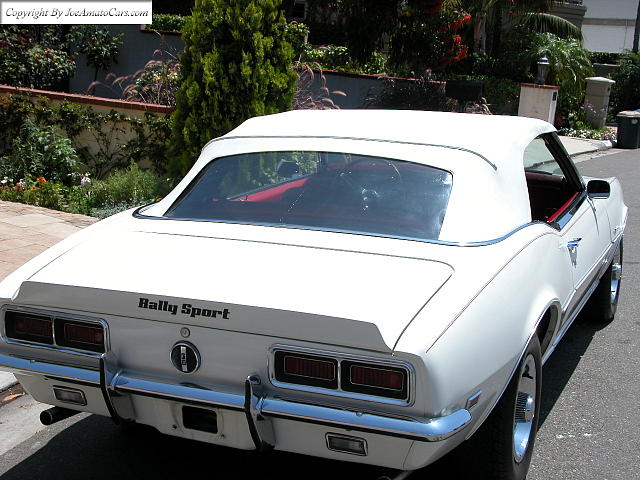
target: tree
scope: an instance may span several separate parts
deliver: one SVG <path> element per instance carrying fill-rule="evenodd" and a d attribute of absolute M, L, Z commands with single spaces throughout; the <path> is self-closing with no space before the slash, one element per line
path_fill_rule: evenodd
<path fill-rule="evenodd" d="M 176 97 L 176 110 L 172 117 L 172 136 L 169 147 L 170 159 L 169 172 L 174 175 L 184 175 L 198 156 L 203 145 L 212 138 L 225 134 L 250 117 L 275 113 L 290 109 L 297 76 L 291 68 L 293 51 L 285 39 L 285 20 L 280 7 L 281 0 L 196 0 L 192 15 L 183 32 L 185 52 L 181 58 L 181 84 Z"/>
<path fill-rule="evenodd" d="M 534 31 L 552 33 L 563 38 L 574 38 L 582 40 L 581 30 L 568 21 L 560 17 L 546 13 L 554 4 L 555 0 L 532 0 L 517 2 L 510 0 L 448 0 L 449 4 L 468 11 L 473 16 L 473 34 L 474 38 L 473 47 L 474 51 L 487 52 L 487 35 L 486 31 L 488 20 L 493 15 L 499 28 L 501 29 L 503 12 L 507 12 L 516 18 L 516 23 L 526 26 Z"/>
<path fill-rule="evenodd" d="M 78 25 L 71 28 L 68 38 L 72 50 L 77 53 L 86 55 L 86 65 L 94 67 L 94 81 L 96 81 L 100 70 L 107 70 L 113 62 L 117 63 L 119 49 L 123 44 L 123 38 L 124 34 L 112 35 L 108 28 L 101 28 L 91 25 Z"/>
<path fill-rule="evenodd" d="M 460 60 L 466 56 L 467 49 L 457 32 L 463 24 L 472 18 L 457 8 L 449 8 L 451 0 L 325 0 L 325 8 L 334 8 L 339 12 L 344 23 L 346 42 L 350 55 L 362 65 L 370 60 L 374 52 L 388 43 L 389 49 L 389 62 L 397 71 L 409 74 L 421 75 L 426 69 L 435 70 L 442 69 L 455 60 Z"/>

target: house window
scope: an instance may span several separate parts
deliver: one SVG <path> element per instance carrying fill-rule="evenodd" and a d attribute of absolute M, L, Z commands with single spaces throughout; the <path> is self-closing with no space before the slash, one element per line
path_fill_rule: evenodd
<path fill-rule="evenodd" d="M 294 3 L 292 11 L 291 17 L 295 19 L 304 19 L 306 16 L 306 1 L 304 0 L 296 0 Z"/>

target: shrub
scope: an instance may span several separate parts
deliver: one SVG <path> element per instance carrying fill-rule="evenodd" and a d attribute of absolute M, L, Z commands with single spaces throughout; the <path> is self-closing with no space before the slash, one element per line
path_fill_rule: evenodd
<path fill-rule="evenodd" d="M 581 97 L 584 93 L 585 85 L 585 78 L 593 75 L 593 69 L 589 57 L 589 53 L 578 40 L 560 38 L 555 35 L 548 33 L 538 34 L 541 41 L 541 43 L 536 52 L 537 57 L 547 56 L 550 63 L 550 71 L 547 79 L 547 83 L 560 86 L 562 90 L 576 94 Z"/>
<path fill-rule="evenodd" d="M 51 182 L 42 177 L 35 179 L 29 178 L 16 181 L 5 176 L 0 182 L 0 200 L 26 203 L 47 208 L 58 209 L 63 208 L 66 189 L 62 184 L 55 182 Z"/>
<path fill-rule="evenodd" d="M 589 56 L 592 63 L 611 64 L 618 64 L 621 60 L 623 58 L 623 54 L 618 53 L 604 52 L 589 52 Z"/>
<path fill-rule="evenodd" d="M 212 138 L 225 134 L 250 117 L 280 112 L 290 108 L 296 77 L 291 67 L 293 50 L 285 38 L 285 20 L 280 7 L 280 0 L 197 0 L 192 15 L 183 32 L 185 52 L 181 59 L 181 85 L 176 96 L 176 110 L 172 117 L 172 128 L 170 172 L 175 176 L 185 174 L 198 156 L 203 145 Z"/>
<path fill-rule="evenodd" d="M 351 58 L 346 47 L 342 46 L 327 45 L 309 49 L 304 56 L 305 61 L 309 63 L 317 63 L 325 70 L 348 71 L 352 71 L 354 66 Z"/>
<path fill-rule="evenodd" d="M 41 126 L 28 118 L 23 122 L 21 134 L 13 140 L 11 155 L 6 155 L 0 158 L 0 176 L 15 178 L 42 177 L 58 182 L 68 181 L 68 177 L 75 169 L 77 162 L 77 154 L 69 138 L 59 133 L 54 125 Z"/>
<path fill-rule="evenodd" d="M 370 91 L 365 101 L 365 108 L 400 109 L 442 111 L 455 111 L 456 102 L 446 97 L 444 82 L 435 81 L 428 75 L 415 80 L 399 79 L 388 77 L 384 78 L 381 89 Z"/>
<path fill-rule="evenodd" d="M 169 189 L 167 182 L 162 180 L 158 174 L 148 170 L 142 170 L 135 164 L 131 164 L 128 168 L 115 171 L 104 180 L 90 180 L 86 175 L 76 176 L 79 180 L 69 191 L 67 209 L 74 212 L 102 217 L 136 206 L 152 202 L 157 198 L 166 194 Z"/>
<path fill-rule="evenodd" d="M 150 171 L 140 169 L 136 164 L 132 164 L 126 169 L 120 170 L 116 170 L 104 180 L 97 180 L 89 183 L 88 186 L 93 197 L 93 205 L 110 205 L 123 204 L 138 205 L 149 202 L 156 198 L 159 194 L 161 181 L 157 175 Z"/>
<path fill-rule="evenodd" d="M 29 30 L 15 26 L 11 26 L 0 29 L 0 83 L 14 86 L 44 89 L 59 89 L 60 83 L 74 74 L 75 70 L 75 62 L 63 49 L 53 48 L 46 43 L 39 44 L 35 40 L 33 35 Z"/>
<path fill-rule="evenodd" d="M 611 130 L 607 129 L 603 129 L 597 130 L 589 128 L 561 128 L 558 132 L 559 135 L 563 135 L 573 137 L 586 139 L 603 140 L 608 140 L 614 142 L 617 140 L 616 136 Z"/>
<path fill-rule="evenodd" d="M 545 83 L 560 86 L 557 111 L 564 116 L 580 107 L 585 93 L 585 78 L 593 75 L 593 70 L 588 53 L 580 41 L 569 38 L 562 38 L 550 33 L 540 33 L 530 32 L 519 27 L 512 29 L 505 45 L 501 59 L 497 64 L 497 75 L 506 77 L 518 81 L 533 81 L 537 72 L 537 60 L 544 56 L 548 58 L 551 67 Z"/>
<path fill-rule="evenodd" d="M 490 109 L 493 114 L 508 115 L 517 115 L 520 90 L 520 83 L 512 80 L 484 75 L 453 75 L 448 78 L 483 82 L 484 86 L 484 96 Z"/>
<path fill-rule="evenodd" d="M 323 70 L 331 70 L 343 72 L 371 74 L 380 74 L 388 72 L 387 57 L 379 52 L 374 52 L 370 60 L 366 63 L 362 65 L 358 64 L 350 55 L 346 47 L 329 45 L 312 48 L 307 48 L 303 56 L 304 61 L 309 64 L 317 63 Z"/>
<path fill-rule="evenodd" d="M 159 48 L 154 51 L 152 60 L 148 61 L 143 68 L 131 74 L 118 77 L 111 73 L 106 78 L 104 82 L 96 81 L 89 86 L 89 91 L 99 85 L 105 87 L 120 95 L 122 99 L 141 102 L 175 106 L 176 102 L 175 96 L 179 85 L 180 65 L 179 55 L 182 53 L 166 44 L 163 36 L 159 34 L 160 42 Z"/>
<path fill-rule="evenodd" d="M 610 103 L 612 112 L 614 115 L 624 110 L 634 110 L 640 107 L 640 54 L 627 53 L 621 59 L 619 68 L 613 74 L 611 78 L 617 82 L 612 86 L 611 99 Z"/>
<path fill-rule="evenodd" d="M 286 25 L 285 31 L 286 33 L 286 39 L 292 46 L 294 53 L 294 58 L 299 59 L 304 52 L 307 45 L 307 41 L 309 33 L 309 28 L 303 23 L 292 21 Z"/>
<path fill-rule="evenodd" d="M 152 15 L 152 23 L 146 27 L 149 30 L 159 30 L 169 32 L 180 32 L 188 20 L 188 17 L 174 14 L 165 14 L 161 13 Z"/>
<path fill-rule="evenodd" d="M 24 190 L 23 197 L 25 203 L 51 209 L 61 209 L 64 202 L 64 196 L 65 190 L 63 186 L 59 183 L 47 181 L 44 177 L 39 177 L 37 181 L 38 184 Z"/>
<path fill-rule="evenodd" d="M 146 112 L 143 118 L 122 114 L 113 110 L 106 113 L 98 112 L 87 106 L 66 102 L 51 105 L 42 99 L 33 99 L 15 95 L 0 98 L 0 123 L 3 127 L 0 131 L 0 156 L 5 164 L 15 164 L 16 150 L 23 151 L 30 146 L 21 144 L 17 139 L 21 139 L 24 144 L 24 135 L 31 130 L 23 125 L 28 121 L 40 128 L 48 129 L 68 138 L 77 155 L 79 164 L 97 178 L 101 178 L 114 168 L 126 167 L 132 162 L 149 162 L 157 172 L 164 172 L 165 166 L 164 145 L 170 132 L 168 118 Z M 98 148 L 89 149 L 90 141 Z M 9 174 L 0 172 L 0 177 Z"/>
<path fill-rule="evenodd" d="M 314 66 L 299 62 L 297 62 L 295 68 L 298 75 L 298 81 L 296 90 L 293 99 L 293 109 L 313 109 L 317 110 L 332 109 L 340 108 L 335 104 L 331 98 L 331 94 L 344 95 L 346 93 L 339 91 L 330 91 L 327 86 L 326 81 L 326 77 L 320 67 L 319 72 L 314 71 Z"/>

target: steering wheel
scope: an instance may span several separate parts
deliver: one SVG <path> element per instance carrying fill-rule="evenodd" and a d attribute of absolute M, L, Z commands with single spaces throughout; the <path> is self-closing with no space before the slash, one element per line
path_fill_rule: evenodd
<path fill-rule="evenodd" d="M 402 176 L 397 167 L 389 160 L 374 158 L 360 158 L 348 164 L 337 172 L 336 179 L 348 188 L 350 193 L 359 196 L 363 212 L 367 212 L 371 207 L 382 200 L 389 194 L 388 190 L 402 192 L 404 187 Z M 391 171 L 389 175 L 381 181 L 380 174 L 376 171 L 363 170 L 361 175 L 357 175 L 359 172 L 353 170 L 354 166 L 363 162 L 382 163 L 386 165 Z M 387 192 L 382 191 L 380 187 L 385 187 Z M 393 187 L 385 186 L 386 183 L 390 183 Z"/>

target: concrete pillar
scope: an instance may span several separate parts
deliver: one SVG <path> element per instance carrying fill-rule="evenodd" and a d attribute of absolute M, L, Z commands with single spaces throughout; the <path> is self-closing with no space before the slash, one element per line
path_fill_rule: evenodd
<path fill-rule="evenodd" d="M 554 123 L 558 96 L 559 87 L 556 86 L 522 83 L 519 102 L 518 116 L 522 116 L 544 120 L 552 124 Z"/>
<path fill-rule="evenodd" d="M 586 79 L 586 91 L 584 103 L 585 115 L 588 122 L 596 129 L 601 129 L 605 126 L 611 90 L 611 88 L 615 81 L 602 77 L 590 77 Z"/>

